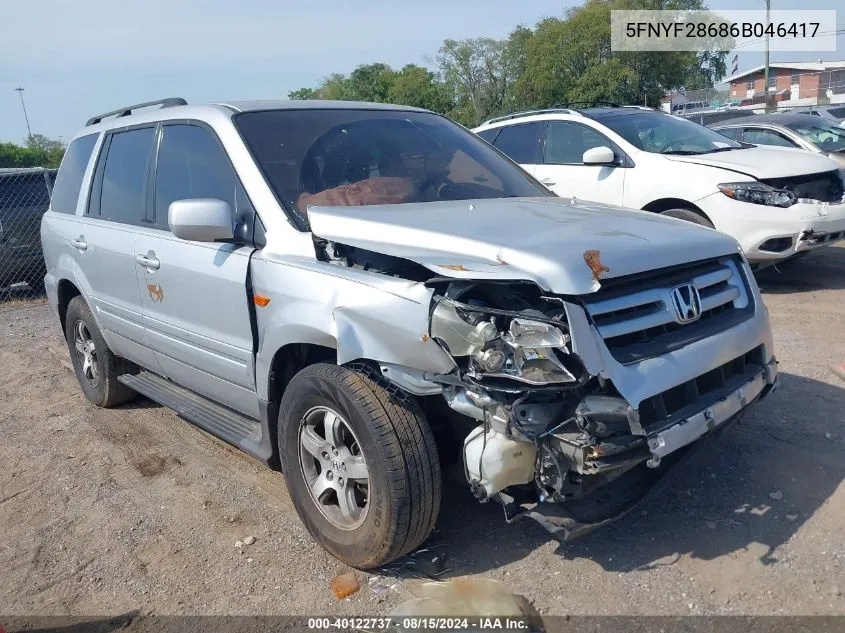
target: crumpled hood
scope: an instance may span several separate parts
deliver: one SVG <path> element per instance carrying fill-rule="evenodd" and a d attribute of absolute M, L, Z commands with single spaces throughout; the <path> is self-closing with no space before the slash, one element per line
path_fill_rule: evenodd
<path fill-rule="evenodd" d="M 781 178 L 830 171 L 837 168 L 837 164 L 828 157 L 801 149 L 766 146 L 757 146 L 750 148 L 699 155 L 665 155 L 671 161 L 704 165 L 733 171 L 758 179 Z"/>
<path fill-rule="evenodd" d="M 585 251 L 600 251 L 600 263 L 609 269 L 600 278 L 616 277 L 737 252 L 739 247 L 733 238 L 711 229 L 651 213 L 580 201 L 574 204 L 567 198 L 506 198 L 499 199 L 384 205 L 379 206 L 311 207 L 307 212 L 313 234 L 328 240 L 414 261 L 439 275 L 456 278 L 502 280 L 530 280 L 553 293 L 575 295 L 593 293 L 600 287 L 585 259 Z"/>

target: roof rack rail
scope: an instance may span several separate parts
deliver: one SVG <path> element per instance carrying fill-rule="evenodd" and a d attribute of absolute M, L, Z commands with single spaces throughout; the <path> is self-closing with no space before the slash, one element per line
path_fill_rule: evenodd
<path fill-rule="evenodd" d="M 567 108 L 578 107 L 595 107 L 599 106 L 610 107 L 622 107 L 617 103 L 608 101 L 598 100 L 596 101 L 579 101 L 565 102 L 560 104 L 556 104 L 555 107 L 563 107 Z"/>
<path fill-rule="evenodd" d="M 489 119 L 483 122 L 481 125 L 485 125 L 521 117 L 543 114 L 554 113 L 560 113 L 576 115 L 580 115 L 580 113 L 572 109 L 553 107 L 555 108 L 550 108 L 517 112 Z"/>
<path fill-rule="evenodd" d="M 176 97 L 151 101 L 128 106 L 112 111 L 101 114 L 91 118 L 86 123 L 86 127 L 99 123 L 105 118 L 113 116 L 117 118 L 128 116 L 138 109 L 154 106 L 159 106 L 163 108 L 185 105 L 189 103 L 183 98 Z"/>

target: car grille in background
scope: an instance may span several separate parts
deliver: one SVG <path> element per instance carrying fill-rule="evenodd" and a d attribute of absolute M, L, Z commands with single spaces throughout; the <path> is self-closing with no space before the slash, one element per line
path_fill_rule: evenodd
<path fill-rule="evenodd" d="M 628 364 L 664 354 L 727 329 L 749 318 L 753 313 L 754 308 L 748 284 L 737 256 L 709 260 L 628 276 L 603 280 L 601 289 L 584 300 L 585 308 L 610 351 L 618 362 Z M 672 289 L 683 284 L 693 284 L 698 290 L 701 301 L 701 315 L 697 320 L 684 324 L 677 322 L 671 295 Z"/>
<path fill-rule="evenodd" d="M 799 199 L 809 199 L 832 203 L 842 202 L 845 195 L 845 180 L 838 170 L 793 177 L 770 179 L 762 179 L 761 182 L 775 188 L 790 191 Z"/>
<path fill-rule="evenodd" d="M 683 419 L 700 412 L 739 388 L 764 370 L 763 347 L 760 346 L 696 378 L 642 401 L 639 408 L 640 424 L 647 433 L 654 433 Z"/>

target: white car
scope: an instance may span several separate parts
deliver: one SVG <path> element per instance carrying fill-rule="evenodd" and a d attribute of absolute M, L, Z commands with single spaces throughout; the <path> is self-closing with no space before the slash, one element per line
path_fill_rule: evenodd
<path fill-rule="evenodd" d="M 739 241 L 748 260 L 756 265 L 776 263 L 803 251 L 831 244 L 845 238 L 845 175 L 831 158 L 798 150 L 758 146 L 737 142 L 698 124 L 655 110 L 639 106 L 586 108 L 582 110 L 554 109 L 518 113 L 492 119 L 472 130 L 511 158 L 558 195 L 659 213 L 721 230 Z"/>

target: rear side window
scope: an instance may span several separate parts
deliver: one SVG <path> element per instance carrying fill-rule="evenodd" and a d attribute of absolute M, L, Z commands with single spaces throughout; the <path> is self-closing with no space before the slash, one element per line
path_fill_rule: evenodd
<path fill-rule="evenodd" d="M 168 125 L 163 127 L 155 178 L 155 222 L 157 226 L 168 227 L 168 205 L 177 200 L 203 198 L 212 198 L 226 201 L 234 211 L 238 208 L 239 185 L 231 163 L 213 133 L 206 128 L 194 125 Z"/>
<path fill-rule="evenodd" d="M 113 221 L 131 224 L 138 224 L 144 220 L 146 207 L 145 190 L 150 153 L 152 148 L 155 128 L 150 127 L 130 130 L 113 134 L 110 139 L 102 175 L 102 183 L 99 209 L 101 217 Z"/>
<path fill-rule="evenodd" d="M 516 163 L 525 164 L 539 164 L 539 148 L 544 124 L 537 122 L 503 127 L 495 141 L 495 147 L 504 153 Z"/>
<path fill-rule="evenodd" d="M 65 153 L 53 188 L 51 209 L 56 212 L 71 214 L 75 213 L 83 178 L 97 139 L 98 134 L 92 134 L 75 139 L 71 142 Z"/>

